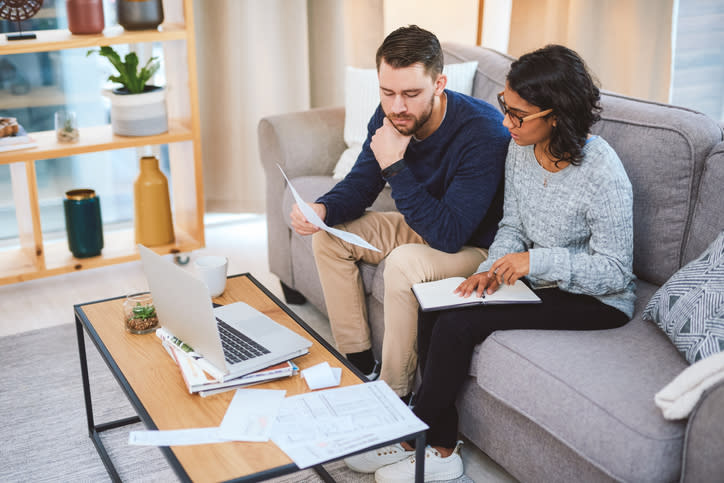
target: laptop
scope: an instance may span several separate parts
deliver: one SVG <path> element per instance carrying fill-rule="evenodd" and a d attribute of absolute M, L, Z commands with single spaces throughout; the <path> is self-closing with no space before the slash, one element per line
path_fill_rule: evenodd
<path fill-rule="evenodd" d="M 190 273 L 145 247 L 139 244 L 143 269 L 147 279 L 160 324 L 172 334 L 188 344 L 205 359 L 219 370 L 223 381 L 239 377 L 307 353 L 312 342 L 274 321 L 262 313 L 242 302 L 238 302 L 214 308 L 206 285 Z"/>

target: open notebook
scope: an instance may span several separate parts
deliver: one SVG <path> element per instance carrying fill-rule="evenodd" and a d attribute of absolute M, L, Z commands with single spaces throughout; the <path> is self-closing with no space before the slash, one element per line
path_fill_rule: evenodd
<path fill-rule="evenodd" d="M 411 287 L 423 312 L 432 311 L 476 305 L 501 304 L 541 303 L 540 298 L 526 285 L 519 279 L 512 285 L 502 285 L 494 294 L 486 294 L 482 297 L 478 297 L 475 293 L 466 298 L 453 292 L 467 278 L 463 277 L 452 277 L 440 280 L 415 284 Z"/>

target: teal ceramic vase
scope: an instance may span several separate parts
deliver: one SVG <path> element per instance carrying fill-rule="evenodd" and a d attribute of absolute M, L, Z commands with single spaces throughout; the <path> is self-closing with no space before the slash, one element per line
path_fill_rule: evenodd
<path fill-rule="evenodd" d="M 64 205 L 65 220 L 69 249 L 75 258 L 86 258 L 100 255 L 104 243 L 102 229 L 100 202 L 93 189 L 76 189 L 65 192 Z"/>

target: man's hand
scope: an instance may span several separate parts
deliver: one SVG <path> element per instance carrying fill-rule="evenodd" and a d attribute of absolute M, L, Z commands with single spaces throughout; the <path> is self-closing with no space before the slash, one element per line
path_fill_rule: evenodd
<path fill-rule="evenodd" d="M 314 234 L 321 229 L 309 222 L 301 211 L 298 205 L 296 203 L 292 206 L 292 210 L 290 216 L 292 227 L 298 234 L 304 236 Z M 324 222 L 326 215 L 326 205 L 319 203 L 307 203 L 317 214 Z"/>
<path fill-rule="evenodd" d="M 463 297 L 468 297 L 473 293 L 475 293 L 477 297 L 481 297 L 484 291 L 487 289 L 487 293 L 493 293 L 498 289 L 499 285 L 497 280 L 489 275 L 489 272 L 482 272 L 480 273 L 476 273 L 469 277 L 456 288 L 454 292 L 459 294 Z"/>
<path fill-rule="evenodd" d="M 510 253 L 500 258 L 494 262 L 490 269 L 487 273 L 493 278 L 497 280 L 499 284 L 506 284 L 511 285 L 520 278 L 529 274 L 530 268 L 530 255 L 528 251 L 524 252 Z"/>
<path fill-rule="evenodd" d="M 402 134 L 397 130 L 389 119 L 386 116 L 383 121 L 383 125 L 378 129 L 372 137 L 370 147 L 381 169 L 384 169 L 399 160 L 403 158 L 411 137 Z"/>

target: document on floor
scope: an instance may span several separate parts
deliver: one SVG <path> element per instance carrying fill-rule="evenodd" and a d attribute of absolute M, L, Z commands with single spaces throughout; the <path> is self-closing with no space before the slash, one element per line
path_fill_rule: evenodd
<path fill-rule="evenodd" d="M 359 236 L 349 232 L 327 226 L 324 222 L 300 196 L 289 180 L 281 167 L 277 164 L 289 187 L 297 204 L 302 212 L 309 222 L 323 230 L 332 234 L 347 242 L 375 251 L 380 252 L 380 250 L 369 243 Z"/>
<path fill-rule="evenodd" d="M 301 394 L 284 399 L 272 431 L 271 439 L 302 469 L 375 445 L 401 438 L 427 429 L 427 425 L 415 416 L 411 411 L 383 380 L 374 382 Z"/>

